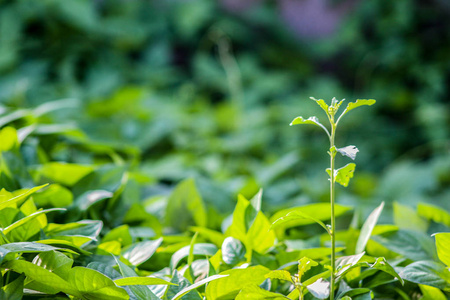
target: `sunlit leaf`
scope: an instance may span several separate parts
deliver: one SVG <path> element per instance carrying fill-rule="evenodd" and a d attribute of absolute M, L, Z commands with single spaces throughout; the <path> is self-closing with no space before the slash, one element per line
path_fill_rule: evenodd
<path fill-rule="evenodd" d="M 363 252 L 365 248 L 375 226 L 384 207 L 384 202 L 382 202 L 379 206 L 372 211 L 363 225 L 361 229 L 361 231 L 356 244 L 355 253 L 359 253 Z"/>
<path fill-rule="evenodd" d="M 330 135 L 327 128 L 321 123 L 319 122 L 318 118 L 314 116 L 310 117 L 307 119 L 303 119 L 303 117 L 299 116 L 300 117 L 296 117 L 290 124 L 290 126 L 304 124 L 308 124 L 315 125 L 320 127 L 326 132 L 329 137 Z"/>
<path fill-rule="evenodd" d="M 450 290 L 450 272 L 443 264 L 432 261 L 417 261 L 405 267 L 399 274 L 404 280 L 410 281 L 419 284 L 428 285 L 439 289 L 446 290 Z"/>
<path fill-rule="evenodd" d="M 227 237 L 224 241 L 221 248 L 222 252 L 222 258 L 225 263 L 230 264 L 236 264 L 242 260 L 244 258 L 246 251 L 244 246 L 239 240 L 232 237 Z"/>
<path fill-rule="evenodd" d="M 288 281 L 292 283 L 294 283 L 292 279 L 291 275 L 288 271 L 284 270 L 275 270 L 270 272 L 265 275 L 266 278 L 274 279 L 278 279 Z"/>
<path fill-rule="evenodd" d="M 449 267 L 450 267 L 450 233 L 436 233 L 438 234 L 434 234 L 434 235 L 436 242 L 437 254 L 440 260 Z"/>
<path fill-rule="evenodd" d="M 327 281 L 321 278 L 322 279 L 319 279 L 313 283 L 307 286 L 308 291 L 315 297 L 319 299 L 324 299 L 329 297 L 330 293 L 330 283 Z"/>
<path fill-rule="evenodd" d="M 336 150 L 344 156 L 346 156 L 352 159 L 353 160 L 355 160 L 356 156 L 356 155 L 359 151 L 357 147 L 356 149 L 356 146 L 355 146 L 352 145 L 341 148 L 337 148 Z"/>

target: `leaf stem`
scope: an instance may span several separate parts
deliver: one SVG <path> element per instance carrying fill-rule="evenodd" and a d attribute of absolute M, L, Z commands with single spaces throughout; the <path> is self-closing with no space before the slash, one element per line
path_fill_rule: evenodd
<path fill-rule="evenodd" d="M 331 223 L 331 270 L 330 300 L 334 300 L 335 275 L 335 263 L 336 259 L 335 248 L 335 170 L 335 151 L 330 151 L 330 167 L 331 171 L 330 180 L 330 189 Z M 336 125 L 334 122 L 334 118 L 330 118 L 331 127 L 330 146 L 331 150 L 335 146 L 334 142 L 335 138 Z"/>

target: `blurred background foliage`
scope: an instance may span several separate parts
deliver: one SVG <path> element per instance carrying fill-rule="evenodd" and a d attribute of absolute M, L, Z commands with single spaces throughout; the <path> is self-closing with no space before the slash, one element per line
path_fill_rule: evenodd
<path fill-rule="evenodd" d="M 286 0 L 274 1 L 229 1 L 192 0 L 188 1 L 62 0 L 2 0 L 0 5 L 0 126 L 11 125 L 19 131 L 20 149 L 17 153 L 4 152 L 2 162 L 14 176 L 4 171 L 1 175 L 1 186 L 11 190 L 43 182 L 54 182 L 72 189 L 77 205 L 84 205 L 84 193 L 90 189 L 121 190 L 122 206 L 150 222 L 155 230 L 162 229 L 145 214 L 160 217 L 166 212 L 178 213 L 169 196 L 177 183 L 186 178 L 194 178 L 201 200 L 194 189 L 188 192 L 196 202 L 204 201 L 210 227 L 218 229 L 224 217 L 232 212 L 239 192 L 250 199 L 260 188 L 264 188 L 263 207 L 269 214 L 279 209 L 308 203 L 328 201 L 327 162 L 328 139 L 314 127 L 289 127 L 289 122 L 298 115 L 324 117 L 309 97 L 347 99 L 374 98 L 377 105 L 350 114 L 340 127 L 338 146 L 355 145 L 360 149 L 355 177 L 348 189 L 338 189 L 338 203 L 355 206 L 360 220 L 383 200 L 391 210 L 393 201 L 414 206 L 422 201 L 450 210 L 449 102 L 450 70 L 450 5 L 446 0 L 348 1 Z M 134 218 L 110 211 L 111 227 Z M 392 214 L 384 212 L 382 222 L 391 222 Z M 72 197 L 62 197 L 62 206 L 72 203 Z M 65 166 L 54 161 L 72 163 Z"/>

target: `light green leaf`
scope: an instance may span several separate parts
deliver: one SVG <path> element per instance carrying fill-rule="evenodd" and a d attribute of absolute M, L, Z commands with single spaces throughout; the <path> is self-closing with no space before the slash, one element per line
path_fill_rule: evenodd
<path fill-rule="evenodd" d="M 162 279 L 154 277 L 125 277 L 127 278 L 122 278 L 114 280 L 114 283 L 119 286 L 140 285 L 173 285 L 175 284 Z"/>
<path fill-rule="evenodd" d="M 132 286 L 127 287 L 133 294 L 138 300 L 154 300 L 159 299 L 149 288 L 149 287 L 141 285 L 135 285 L 137 286 L 132 285 Z M 136 277 L 138 276 L 135 271 L 120 261 L 115 257 L 114 258 L 116 262 L 119 267 L 119 270 L 122 276 L 127 277 Z"/>
<path fill-rule="evenodd" d="M 140 265 L 146 261 L 155 253 L 157 249 L 161 244 L 163 239 L 159 237 L 159 239 L 151 241 L 145 241 L 134 244 L 126 248 L 122 252 L 122 256 L 128 260 L 132 264 L 136 266 Z"/>
<path fill-rule="evenodd" d="M 3 233 L 6 235 L 12 231 L 18 228 L 24 224 L 24 223 L 28 222 L 41 215 L 44 214 L 54 211 L 64 211 L 67 209 L 61 208 L 54 208 L 50 209 L 42 210 L 27 216 L 15 222 L 4 229 L 3 228 Z"/>
<path fill-rule="evenodd" d="M 65 280 L 67 278 L 73 264 L 73 260 L 64 254 L 54 250 L 47 252 L 41 253 L 33 259 L 33 263 L 46 269 L 56 274 Z"/>
<path fill-rule="evenodd" d="M 185 231 L 190 226 L 195 225 L 203 227 L 206 227 L 207 223 L 207 215 L 204 203 L 196 187 L 193 179 L 186 179 L 177 185 L 175 189 L 170 196 L 167 203 L 166 212 L 166 224 L 180 231 Z"/>
<path fill-rule="evenodd" d="M 320 278 L 312 284 L 308 285 L 307 288 L 310 293 L 315 297 L 319 299 L 324 299 L 329 297 L 330 293 L 330 283 L 324 279 Z"/>
<path fill-rule="evenodd" d="M 220 275 L 229 275 L 229 276 L 216 280 L 210 283 L 206 288 L 206 299 L 219 299 L 223 296 L 223 299 L 234 299 L 240 291 L 243 288 L 248 285 L 259 285 L 266 279 L 265 275 L 271 271 L 265 267 L 261 266 L 255 266 L 244 269 L 233 269 L 222 272 Z"/>
<path fill-rule="evenodd" d="M 393 202 L 393 208 L 394 224 L 398 226 L 398 227 L 402 229 L 407 229 L 426 233 L 428 226 L 428 222 L 419 216 L 413 209 L 408 206 L 400 204 L 397 202 Z"/>
<path fill-rule="evenodd" d="M 197 255 L 212 256 L 216 253 L 218 249 L 217 248 L 214 244 L 204 243 L 198 243 L 194 245 L 193 255 Z M 181 260 L 189 255 L 191 247 L 189 245 L 180 249 L 172 255 L 170 263 L 170 268 L 175 269 Z"/>
<path fill-rule="evenodd" d="M 175 295 L 172 299 L 173 300 L 177 300 L 179 299 L 192 290 L 193 290 L 209 282 L 214 281 L 221 278 L 227 277 L 229 275 L 213 275 L 199 281 L 183 289 Z"/>
<path fill-rule="evenodd" d="M 16 253 L 34 253 L 50 251 L 57 250 L 63 250 L 63 249 L 43 244 L 36 242 L 18 242 L 14 243 L 11 243 L 0 246 L 4 249 L 9 252 Z"/>
<path fill-rule="evenodd" d="M 357 102 L 352 102 L 348 103 L 347 107 L 339 117 L 336 123 L 340 122 L 339 121 L 343 116 L 344 115 L 350 111 L 358 107 L 363 106 L 365 105 L 370 106 L 376 103 L 376 100 L 372 99 L 367 100 L 365 99 L 359 99 L 355 101 Z"/>
<path fill-rule="evenodd" d="M 342 185 L 342 186 L 347 187 L 350 180 L 353 176 L 356 165 L 353 163 L 349 163 L 343 167 L 335 170 L 335 182 L 337 182 Z M 327 173 L 331 176 L 331 171 L 328 167 L 328 169 L 326 169 Z"/>
<path fill-rule="evenodd" d="M 237 239 L 236 239 L 232 237 L 227 237 L 224 241 L 221 248 L 222 250 L 222 258 L 225 263 L 233 265 L 238 263 L 239 262 L 244 259 L 246 252 L 244 245 Z"/>
<path fill-rule="evenodd" d="M 307 119 L 303 119 L 303 117 L 299 116 L 300 117 L 296 117 L 290 124 L 290 126 L 304 124 L 310 124 L 315 125 L 320 127 L 326 132 L 329 137 L 330 135 L 327 128 L 322 124 L 319 122 L 318 118 L 314 116 L 310 117 Z"/>
<path fill-rule="evenodd" d="M 240 292 L 235 299 L 236 300 L 279 300 L 292 299 L 283 295 L 265 290 L 260 287 L 256 285 L 246 285 Z"/>
<path fill-rule="evenodd" d="M 310 97 L 310 99 L 315 101 L 325 112 L 328 116 L 328 114 L 329 107 L 323 99 L 315 99 L 314 97 Z"/>
<path fill-rule="evenodd" d="M 19 143 L 17 136 L 17 132 L 15 128 L 11 127 L 6 127 L 0 130 L 0 153 L 3 151 L 9 151 L 17 147 Z"/>
<path fill-rule="evenodd" d="M 124 247 L 128 246 L 132 244 L 133 239 L 130 233 L 130 229 L 128 225 L 121 225 L 111 230 L 103 237 L 102 241 L 103 243 L 111 241 L 116 241 L 118 242 Z"/>
<path fill-rule="evenodd" d="M 313 267 L 318 265 L 318 263 L 313 260 L 312 260 L 307 257 L 302 257 L 298 262 L 298 276 L 300 281 L 302 277 L 302 276 Z"/>
<path fill-rule="evenodd" d="M 421 291 L 423 296 L 422 296 L 421 300 L 448 300 L 448 299 L 445 295 L 440 289 L 426 285 L 419 284 L 419 287 Z"/>
<path fill-rule="evenodd" d="M 52 184 L 46 189 L 40 192 L 33 195 L 33 199 L 37 206 L 42 207 L 66 207 L 72 204 L 73 200 L 73 196 L 72 192 L 68 189 L 58 184 Z"/>
<path fill-rule="evenodd" d="M 196 242 L 198 235 L 197 231 L 193 236 L 190 243 L 190 248 L 188 257 L 187 262 L 188 265 L 191 266 L 194 260 L 194 246 Z"/>
<path fill-rule="evenodd" d="M 417 205 L 417 209 L 419 216 L 426 218 L 427 220 L 431 220 L 435 222 L 443 224 L 449 227 L 450 227 L 450 213 L 439 207 L 429 204 L 424 203 L 420 203 Z"/>
<path fill-rule="evenodd" d="M 324 223 L 318 219 L 306 214 L 299 211 L 292 211 L 294 212 L 289 212 L 287 215 L 276 220 L 272 223 L 271 228 L 272 229 L 276 228 L 284 224 L 288 223 L 292 221 L 295 221 L 299 219 L 308 219 L 312 220 L 322 226 L 328 233 L 329 234 L 331 234 L 330 231 Z"/>
<path fill-rule="evenodd" d="M 372 211 L 363 225 L 358 239 L 356 245 L 355 251 L 356 253 L 360 253 L 364 251 L 368 241 L 376 224 L 378 221 L 380 215 L 384 207 L 384 202 L 382 202 L 379 206 Z"/>
<path fill-rule="evenodd" d="M 253 223 L 248 231 L 246 236 L 245 245 L 247 248 L 247 252 L 253 250 L 259 253 L 263 253 L 275 245 L 276 237 L 274 232 L 269 230 L 271 225 L 268 219 L 263 212 L 259 211 Z"/>
<path fill-rule="evenodd" d="M 85 211 L 95 204 L 100 202 L 104 200 L 112 198 L 114 194 L 112 192 L 105 190 L 90 190 L 86 192 L 77 197 L 77 198 L 71 207 L 76 209 L 77 210 L 81 211 Z"/>
<path fill-rule="evenodd" d="M 340 276 L 345 272 L 352 268 L 354 265 L 358 263 L 365 253 L 363 252 L 355 255 L 339 257 L 336 261 L 336 265 L 337 275 Z"/>
<path fill-rule="evenodd" d="M 356 146 L 351 145 L 341 148 L 337 148 L 336 151 L 340 153 L 344 156 L 346 156 L 352 159 L 353 160 L 355 160 L 356 156 L 356 155 L 359 151 L 357 147 L 356 149 Z"/>
<path fill-rule="evenodd" d="M 404 281 L 403 280 L 394 269 L 386 260 L 384 257 L 379 257 L 374 264 L 371 265 L 371 267 L 389 274 L 400 281 L 402 285 L 404 285 Z"/>
<path fill-rule="evenodd" d="M 449 267 L 450 267 L 450 233 L 436 233 L 438 234 L 434 234 L 434 235 L 436 242 L 437 254 L 439 258 L 443 263 Z"/>
<path fill-rule="evenodd" d="M 48 185 L 49 184 L 43 184 L 45 185 L 38 186 L 30 189 L 19 195 L 12 198 L 6 198 L 0 197 L 0 210 L 6 207 L 8 207 L 14 204 L 20 205 L 23 200 L 26 200 L 27 197 L 39 190 Z"/>
<path fill-rule="evenodd" d="M 291 275 L 288 271 L 284 270 L 275 270 L 270 272 L 265 275 L 266 278 L 274 279 L 278 279 L 288 281 L 292 283 L 294 283 L 292 279 Z"/>
<path fill-rule="evenodd" d="M 401 271 L 399 275 L 405 280 L 413 282 L 419 284 L 428 285 L 440 289 L 450 291 L 450 271 L 441 264 L 433 261 L 417 261 L 407 266 Z"/>
<path fill-rule="evenodd" d="M 47 178 L 57 183 L 70 187 L 74 185 L 82 178 L 93 171 L 95 169 L 91 166 L 61 162 L 50 162 L 43 165 L 41 170 L 41 174 Z"/>

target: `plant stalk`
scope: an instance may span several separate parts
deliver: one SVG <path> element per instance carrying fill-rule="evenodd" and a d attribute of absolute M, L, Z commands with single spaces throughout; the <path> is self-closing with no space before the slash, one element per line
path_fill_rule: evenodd
<path fill-rule="evenodd" d="M 331 272 L 330 295 L 330 300 L 334 300 L 335 276 L 336 267 L 335 264 L 336 259 L 335 248 L 335 176 L 334 172 L 335 168 L 335 154 L 331 150 L 334 146 L 335 132 L 336 126 L 334 122 L 333 117 L 330 121 L 331 125 L 330 148 L 330 167 L 331 171 L 330 182 L 330 189 L 331 223 Z"/>

